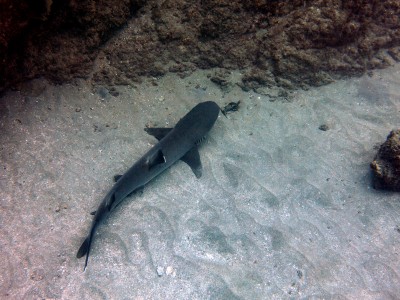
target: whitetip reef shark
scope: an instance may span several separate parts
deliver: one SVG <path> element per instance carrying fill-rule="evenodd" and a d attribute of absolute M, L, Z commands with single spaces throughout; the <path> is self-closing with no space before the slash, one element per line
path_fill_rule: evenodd
<path fill-rule="evenodd" d="M 77 259 L 86 256 L 84 271 L 87 267 L 91 244 L 92 244 L 95 230 L 102 220 L 108 217 L 111 212 L 127 197 L 133 193 L 141 189 L 150 181 L 177 161 L 181 160 L 189 165 L 197 178 L 200 178 L 202 174 L 202 167 L 198 147 L 199 143 L 211 129 L 218 117 L 220 109 L 218 105 L 212 101 L 206 101 L 198 104 L 179 121 L 174 128 L 146 128 L 145 131 L 160 141 L 155 145 L 134 164 L 124 175 L 114 177 L 117 181 L 107 194 L 94 214 L 92 225 L 89 233 L 79 249 L 77 255 Z"/>

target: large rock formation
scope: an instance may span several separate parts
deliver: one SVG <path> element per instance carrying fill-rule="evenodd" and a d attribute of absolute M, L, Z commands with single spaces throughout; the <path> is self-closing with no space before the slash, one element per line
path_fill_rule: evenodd
<path fill-rule="evenodd" d="M 168 72 L 177 72 L 183 77 L 198 68 L 242 69 L 242 88 L 258 88 L 262 86 L 278 86 L 293 88 L 325 84 L 343 76 L 359 75 L 370 69 L 385 67 L 400 59 L 400 2 L 393 0 L 358 0 L 340 1 L 304 0 L 284 1 L 262 0 L 257 1 L 221 0 L 196 1 L 192 0 L 108 0 L 63 1 L 59 0 L 21 1 L 3 0 L 0 5 L 1 16 L 0 51 L 0 90 L 24 79 L 43 76 L 57 82 L 69 80 L 75 77 L 89 78 L 100 84 L 128 84 L 140 80 L 144 76 L 160 76 Z"/>
<path fill-rule="evenodd" d="M 45 0 L 32 1 L 24 0 L 19 1 L 5 0 L 0 3 L 0 59 L 2 63 L 0 69 L 0 89 L 25 79 L 44 76 L 53 81 L 58 82 L 68 81 L 75 77 L 86 77 L 90 74 L 101 45 L 108 41 L 114 32 L 126 23 L 140 8 L 143 1 L 139 0 L 100 1 L 90 0 L 77 1 Z"/>

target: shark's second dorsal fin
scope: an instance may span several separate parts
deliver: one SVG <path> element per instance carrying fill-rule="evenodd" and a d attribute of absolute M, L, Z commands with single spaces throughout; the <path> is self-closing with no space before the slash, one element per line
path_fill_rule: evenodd
<path fill-rule="evenodd" d="M 173 128 L 145 128 L 144 130 L 149 134 L 155 137 L 159 141 L 167 135 Z"/>
<path fill-rule="evenodd" d="M 197 145 L 196 145 L 184 155 L 181 159 L 183 161 L 190 166 L 196 177 L 199 178 L 202 176 L 202 166 L 200 158 L 200 154 L 199 154 Z"/>
<path fill-rule="evenodd" d="M 146 163 L 148 170 L 150 170 L 156 166 L 160 164 L 162 164 L 166 162 L 165 157 L 161 149 L 160 149 L 150 157 L 149 158 L 146 162 Z"/>

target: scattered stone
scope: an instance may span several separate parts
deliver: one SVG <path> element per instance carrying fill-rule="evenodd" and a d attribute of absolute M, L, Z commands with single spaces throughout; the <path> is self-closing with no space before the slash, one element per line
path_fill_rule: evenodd
<path fill-rule="evenodd" d="M 330 129 L 329 125 L 325 124 L 323 124 L 319 126 L 319 130 L 324 131 L 326 131 Z"/>
<path fill-rule="evenodd" d="M 164 273 L 164 268 L 162 266 L 158 266 L 156 270 L 157 272 L 157 274 L 160 278 Z"/>
<path fill-rule="evenodd" d="M 165 274 L 166 272 L 166 275 L 174 277 L 176 276 L 176 271 L 172 266 L 168 266 L 166 269 Z"/>
<path fill-rule="evenodd" d="M 94 132 L 102 132 L 104 128 L 103 127 L 102 125 L 98 124 L 93 124 L 93 128 Z"/>
<path fill-rule="evenodd" d="M 240 102 L 240 100 L 236 102 L 231 102 L 228 104 L 222 109 L 221 110 L 222 113 L 226 116 L 227 113 L 234 112 L 238 111 Z"/>
<path fill-rule="evenodd" d="M 220 90 L 226 91 L 231 87 L 234 85 L 230 82 L 230 72 L 225 70 L 218 70 L 220 71 L 216 71 L 210 78 L 211 81 L 216 84 L 222 89 Z"/>
<path fill-rule="evenodd" d="M 117 124 L 113 122 L 114 123 L 108 124 L 107 123 L 108 126 L 106 127 L 110 127 L 112 129 L 117 129 L 118 128 L 118 124 Z"/>
<path fill-rule="evenodd" d="M 388 53 L 392 58 L 394 60 L 397 62 L 400 62 L 400 47 L 394 48 L 392 48 L 388 50 Z"/>
<path fill-rule="evenodd" d="M 100 87 L 102 86 L 98 87 L 96 91 L 102 100 L 105 100 L 110 98 L 111 96 L 111 94 L 110 94 L 108 89 L 104 87 Z"/>
<path fill-rule="evenodd" d="M 119 92 L 117 91 L 115 87 L 111 87 L 109 91 L 110 94 L 115 97 L 119 96 Z"/>
<path fill-rule="evenodd" d="M 44 271 L 41 269 L 37 269 L 33 270 L 33 271 L 30 276 L 30 279 L 34 281 L 39 281 L 43 280 L 44 276 Z"/>
<path fill-rule="evenodd" d="M 373 169 L 374 177 L 373 185 L 375 189 L 382 189 L 396 191 L 400 191 L 400 129 L 391 131 L 386 140 L 380 147 L 374 161 L 370 164 L 372 171 Z"/>
<path fill-rule="evenodd" d="M 215 83 L 221 87 L 224 87 L 228 86 L 229 82 L 229 81 L 220 77 L 214 76 L 210 78 L 210 80 Z"/>

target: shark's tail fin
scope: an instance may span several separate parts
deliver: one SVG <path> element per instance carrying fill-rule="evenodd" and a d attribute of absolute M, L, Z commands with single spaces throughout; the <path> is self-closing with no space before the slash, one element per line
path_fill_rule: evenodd
<path fill-rule="evenodd" d="M 77 257 L 78 259 L 86 255 L 85 263 L 84 268 L 84 272 L 86 268 L 87 267 L 90 250 L 92 239 L 92 238 L 94 231 L 94 225 L 89 235 L 84 241 L 79 249 L 77 253 Z"/>

